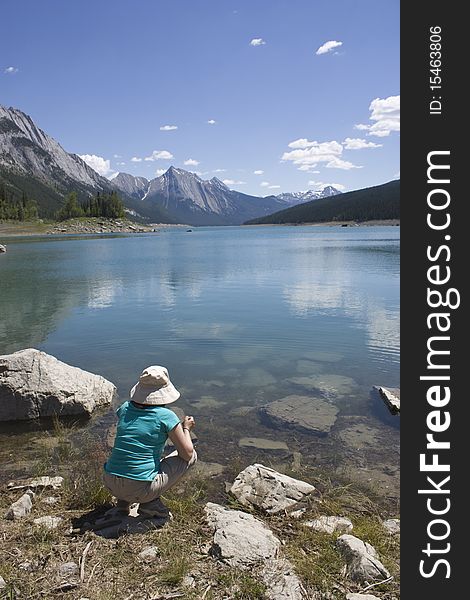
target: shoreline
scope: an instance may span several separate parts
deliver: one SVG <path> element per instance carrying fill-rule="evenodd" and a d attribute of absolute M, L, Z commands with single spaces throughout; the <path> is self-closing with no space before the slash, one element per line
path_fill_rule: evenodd
<path fill-rule="evenodd" d="M 147 233 L 156 232 L 161 229 L 174 228 L 189 228 L 193 226 L 182 224 L 169 224 L 161 223 L 141 224 L 125 219 L 115 219 L 90 218 L 86 219 L 73 219 L 61 222 L 0 222 L 0 235 L 4 238 L 35 236 L 41 235 L 47 236 L 79 235 L 84 234 L 89 235 L 112 234 L 124 233 L 128 234 L 137 233 Z"/>
<path fill-rule="evenodd" d="M 288 223 L 275 223 L 243 224 L 242 227 L 255 227 L 278 226 L 283 227 L 287 226 L 292 227 L 298 226 L 325 227 L 361 227 L 384 226 L 400 226 L 400 219 L 391 219 L 389 220 L 374 220 L 362 222 L 350 221 L 338 221 L 316 222 Z"/>
<path fill-rule="evenodd" d="M 4 238 L 35 236 L 41 235 L 48 236 L 78 235 L 82 234 L 95 235 L 110 233 L 151 233 L 163 229 L 196 228 L 201 227 L 185 224 L 171 224 L 161 223 L 141 224 L 126 220 L 94 218 L 84 220 L 75 219 L 63 222 L 0 222 L 0 235 Z M 392 220 L 377 220 L 364 222 L 346 221 L 337 221 L 301 223 L 254 224 L 250 225 L 242 224 L 237 227 L 295 227 L 299 226 L 320 227 L 337 227 L 341 228 L 356 227 L 391 226 L 400 226 L 400 220 L 394 219 Z"/>

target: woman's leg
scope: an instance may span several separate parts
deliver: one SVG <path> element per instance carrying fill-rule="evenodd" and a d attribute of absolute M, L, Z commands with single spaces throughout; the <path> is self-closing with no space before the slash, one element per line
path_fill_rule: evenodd
<path fill-rule="evenodd" d="M 139 515 L 146 516 L 166 516 L 169 512 L 160 499 L 160 495 L 164 493 L 178 482 L 197 461 L 197 454 L 193 450 L 193 455 L 189 463 L 179 457 L 176 450 L 170 454 L 161 460 L 159 472 L 149 487 L 148 494 L 140 503 L 139 510 Z"/>
<path fill-rule="evenodd" d="M 126 516 L 128 514 L 130 505 L 135 502 L 138 495 L 141 495 L 148 482 L 138 481 L 120 477 L 104 472 L 103 479 L 105 485 L 108 489 L 117 499 L 116 507 L 107 512 L 122 513 Z"/>

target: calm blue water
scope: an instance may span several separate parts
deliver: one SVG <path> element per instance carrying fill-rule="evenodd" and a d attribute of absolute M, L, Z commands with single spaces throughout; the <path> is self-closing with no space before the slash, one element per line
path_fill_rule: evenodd
<path fill-rule="evenodd" d="M 386 434 L 398 443 L 396 431 L 368 397 L 372 384 L 399 387 L 399 227 L 297 227 L 242 227 L 170 229 L 147 235 L 9 239 L 8 252 L 0 257 L 0 355 L 31 346 L 47 352 L 68 363 L 103 375 L 117 384 L 120 395 L 124 398 L 142 369 L 150 364 L 165 364 L 182 397 L 178 404 L 189 414 L 194 414 L 207 438 L 230 426 L 232 444 L 237 447 L 237 434 L 270 437 L 270 432 L 251 418 L 244 434 L 245 424 L 232 414 L 235 407 L 258 405 L 291 394 L 321 394 L 341 408 L 336 430 L 330 437 L 346 457 L 358 450 L 347 434 L 353 421 L 376 431 L 367 443 Z"/>

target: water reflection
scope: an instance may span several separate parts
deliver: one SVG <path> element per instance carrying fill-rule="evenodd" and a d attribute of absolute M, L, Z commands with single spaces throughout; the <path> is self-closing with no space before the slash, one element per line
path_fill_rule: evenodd
<path fill-rule="evenodd" d="M 262 228 L 201 228 L 188 235 L 180 231 L 125 237 L 11 242 L 8 255 L 0 260 L 0 346 L 2 354 L 33 345 L 77 366 L 101 374 L 114 382 L 124 398 L 146 364 L 166 364 L 182 395 L 179 405 L 200 418 L 201 437 L 210 446 L 220 438 L 220 461 L 226 455 L 222 429 L 242 452 L 263 451 L 237 442 L 241 436 L 255 439 L 286 438 L 291 452 L 310 447 L 311 456 L 330 462 L 333 456 L 371 468 L 372 461 L 390 460 L 376 449 L 369 457 L 362 455 L 367 442 L 354 446 L 357 436 L 389 440 L 389 448 L 398 446 L 397 434 L 373 415 L 368 392 L 373 384 L 396 386 L 399 380 L 399 232 L 397 228 L 337 229 L 300 227 Z M 268 431 L 249 409 L 291 394 L 323 397 L 339 407 L 339 418 L 328 439 L 320 448 L 315 440 L 298 438 L 298 443 L 289 440 L 289 433 Z"/>

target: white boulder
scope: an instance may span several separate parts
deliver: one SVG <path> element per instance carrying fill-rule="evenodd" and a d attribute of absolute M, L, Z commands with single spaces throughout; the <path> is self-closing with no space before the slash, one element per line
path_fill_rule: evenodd
<path fill-rule="evenodd" d="M 250 514 L 235 510 L 228 509 L 220 505 L 209 502 L 205 507 L 206 518 L 213 531 L 213 543 L 210 551 L 211 555 L 234 567 L 245 568 L 261 563 L 276 556 L 280 543 L 278 539 L 261 521 Z"/>
<path fill-rule="evenodd" d="M 388 578 L 391 575 L 380 561 L 374 547 L 354 536 L 349 534 L 344 534 L 338 538 L 336 543 L 340 552 L 345 559 L 347 564 L 346 573 L 351 579 L 361 582 L 380 580 Z"/>
<path fill-rule="evenodd" d="M 11 504 L 5 516 L 6 519 L 13 520 L 19 519 L 24 517 L 30 514 L 32 507 L 32 498 L 35 495 L 31 492 L 25 492 L 18 500 Z"/>
<path fill-rule="evenodd" d="M 345 517 L 329 516 L 321 516 L 316 519 L 304 522 L 304 525 L 316 531 L 331 534 L 336 531 L 349 532 L 353 530 L 353 525 L 351 521 Z"/>
<path fill-rule="evenodd" d="M 253 505 L 258 507 L 270 514 L 274 514 L 295 505 L 316 490 L 313 485 L 280 473 L 270 468 L 260 464 L 252 464 L 239 473 L 230 489 L 231 493 L 245 506 Z"/>
<path fill-rule="evenodd" d="M 116 393 L 116 387 L 103 377 L 66 364 L 43 352 L 30 348 L 7 355 L 0 355 L 0 421 L 27 420 L 42 417 L 81 415 L 89 416 L 97 406 L 110 404 Z"/>

